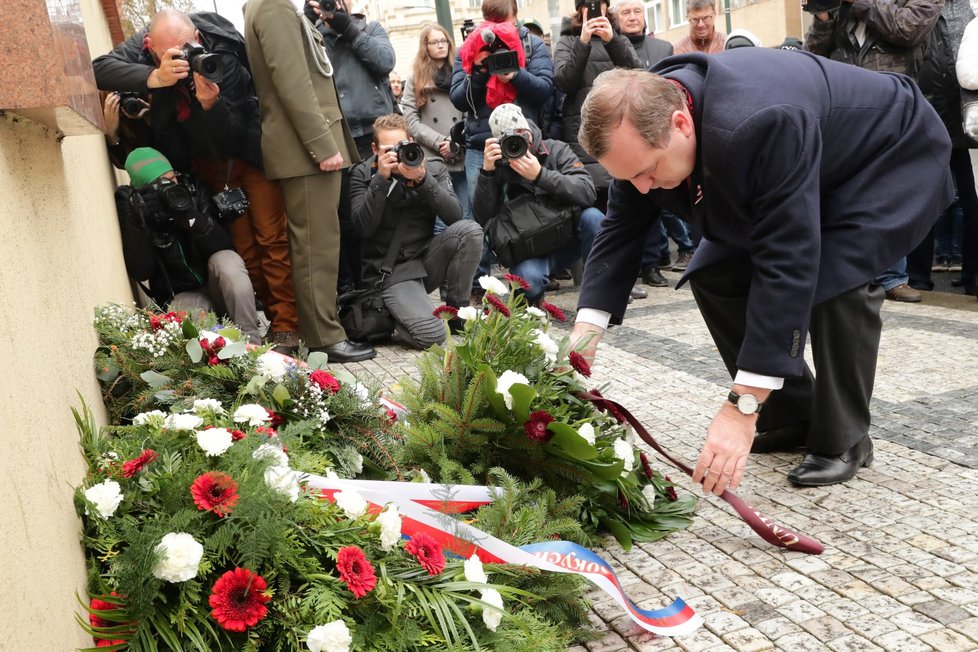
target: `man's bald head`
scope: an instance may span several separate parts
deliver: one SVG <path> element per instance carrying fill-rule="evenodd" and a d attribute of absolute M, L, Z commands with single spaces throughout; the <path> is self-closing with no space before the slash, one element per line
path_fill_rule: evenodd
<path fill-rule="evenodd" d="M 193 23 L 185 13 L 172 9 L 163 9 L 156 14 L 151 21 L 147 35 L 147 43 L 158 59 L 162 59 L 163 54 L 170 48 L 180 48 L 186 43 L 196 39 L 196 29 Z"/>

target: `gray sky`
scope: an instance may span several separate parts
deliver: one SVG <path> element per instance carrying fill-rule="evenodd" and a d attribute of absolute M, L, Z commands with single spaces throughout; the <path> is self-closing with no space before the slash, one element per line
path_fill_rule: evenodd
<path fill-rule="evenodd" d="M 197 8 L 203 11 L 215 11 L 230 20 L 239 31 L 243 31 L 243 15 L 241 9 L 245 0 L 195 0 Z M 292 0 L 297 7 L 301 7 L 304 0 Z"/>

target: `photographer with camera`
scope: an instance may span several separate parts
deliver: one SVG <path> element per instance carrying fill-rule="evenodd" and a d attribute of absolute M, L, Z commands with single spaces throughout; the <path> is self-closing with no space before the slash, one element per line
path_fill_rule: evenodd
<path fill-rule="evenodd" d="M 205 310 L 227 315 L 253 344 L 261 344 L 253 288 L 241 257 L 234 251 L 229 235 L 216 220 L 210 194 L 204 186 L 188 175 L 175 173 L 168 160 L 157 150 L 147 147 L 134 149 L 127 158 L 125 166 L 132 184 L 116 189 L 115 197 L 127 273 L 161 309 Z"/>
<path fill-rule="evenodd" d="M 593 179 L 568 144 L 542 137 L 538 127 L 526 119 L 520 107 L 514 104 L 502 104 L 492 112 L 489 121 L 492 136 L 486 140 L 482 166 L 473 193 L 473 216 L 488 234 L 490 247 L 510 270 L 527 281 L 530 287 L 526 292 L 527 303 L 537 304 L 541 301 L 552 270 L 571 268 L 578 260 L 586 260 L 603 216 L 601 211 L 593 207 L 596 197 Z M 511 233 L 516 241 L 503 242 L 495 234 L 501 220 L 516 224 L 539 220 L 547 225 L 547 229 L 538 233 Z M 531 213 L 537 216 L 535 220 L 519 219 Z"/>
<path fill-rule="evenodd" d="M 260 115 L 248 65 L 243 38 L 225 18 L 207 11 L 190 15 L 166 8 L 155 15 L 147 31 L 138 33 L 92 63 L 99 88 L 124 92 L 137 92 L 151 99 L 148 113 L 153 145 L 166 155 L 178 171 L 192 171 L 203 179 L 215 194 L 215 201 L 221 208 L 220 217 L 227 226 L 236 249 L 244 260 L 256 292 L 270 318 L 269 338 L 281 352 L 292 353 L 298 343 L 298 320 L 291 274 L 285 207 L 279 186 L 263 174 Z"/>
<path fill-rule="evenodd" d="M 351 198 L 354 225 L 363 237 L 363 285 L 368 288 L 379 287 L 383 303 L 393 319 L 400 340 L 407 346 L 424 349 L 444 341 L 446 330 L 441 319 L 434 316 L 428 293 L 444 286 L 444 303 L 457 307 L 468 306 L 471 283 L 482 251 L 483 231 L 474 221 L 462 219 L 461 207 L 453 192 L 446 167 L 437 159 L 427 160 L 420 145 L 408 139 L 407 124 L 402 115 L 390 114 L 379 118 L 373 124 L 374 156 L 353 168 L 351 175 Z M 436 214 L 448 225 L 440 234 L 432 235 Z"/>

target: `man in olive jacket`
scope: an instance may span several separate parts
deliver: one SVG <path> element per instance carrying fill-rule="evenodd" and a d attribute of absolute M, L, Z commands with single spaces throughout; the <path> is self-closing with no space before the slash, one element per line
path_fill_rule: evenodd
<path fill-rule="evenodd" d="M 352 137 L 341 112 L 332 77 L 333 69 L 324 49 L 322 38 L 288 0 L 249 0 L 245 13 L 245 41 L 262 113 L 262 149 L 267 176 L 280 181 L 285 199 L 288 219 L 293 279 L 301 333 L 309 349 L 325 351 L 332 362 L 349 362 L 369 359 L 377 354 L 370 346 L 349 342 L 338 319 L 336 297 L 339 249 L 339 228 L 337 215 L 342 169 L 358 161 Z"/>

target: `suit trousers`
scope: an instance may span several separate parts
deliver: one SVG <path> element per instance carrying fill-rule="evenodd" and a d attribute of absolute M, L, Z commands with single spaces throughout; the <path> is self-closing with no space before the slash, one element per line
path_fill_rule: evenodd
<path fill-rule="evenodd" d="M 336 299 L 340 236 L 337 212 L 342 172 L 337 171 L 289 178 L 280 180 L 287 213 L 292 279 L 295 292 L 299 329 L 305 343 L 309 348 L 328 346 L 346 340 L 347 336 L 338 319 Z"/>
<path fill-rule="evenodd" d="M 271 323 L 269 329 L 273 332 L 298 331 L 298 321 L 291 275 L 287 223 L 284 202 L 278 182 L 267 179 L 260 170 L 240 159 L 233 159 L 229 175 L 227 162 L 198 158 L 195 162 L 195 168 L 214 193 L 222 192 L 226 183 L 229 188 L 243 188 L 250 205 L 247 211 L 227 226 L 235 248 L 244 261 L 256 293 L 264 305 Z"/>
<path fill-rule="evenodd" d="M 879 285 L 867 283 L 814 306 L 811 313 L 810 334 L 815 374 L 806 366 L 802 377 L 784 378 L 784 387 L 771 394 L 758 418 L 757 429 L 763 431 L 803 421 L 810 421 L 807 445 L 810 451 L 826 455 L 836 455 L 850 448 L 868 434 L 871 418 L 869 406 L 873 390 L 882 324 L 880 312 L 885 293 Z M 737 357 L 745 335 L 749 291 L 754 268 L 747 256 L 699 270 L 689 278 L 694 297 L 730 375 L 734 377 L 737 371 Z"/>

